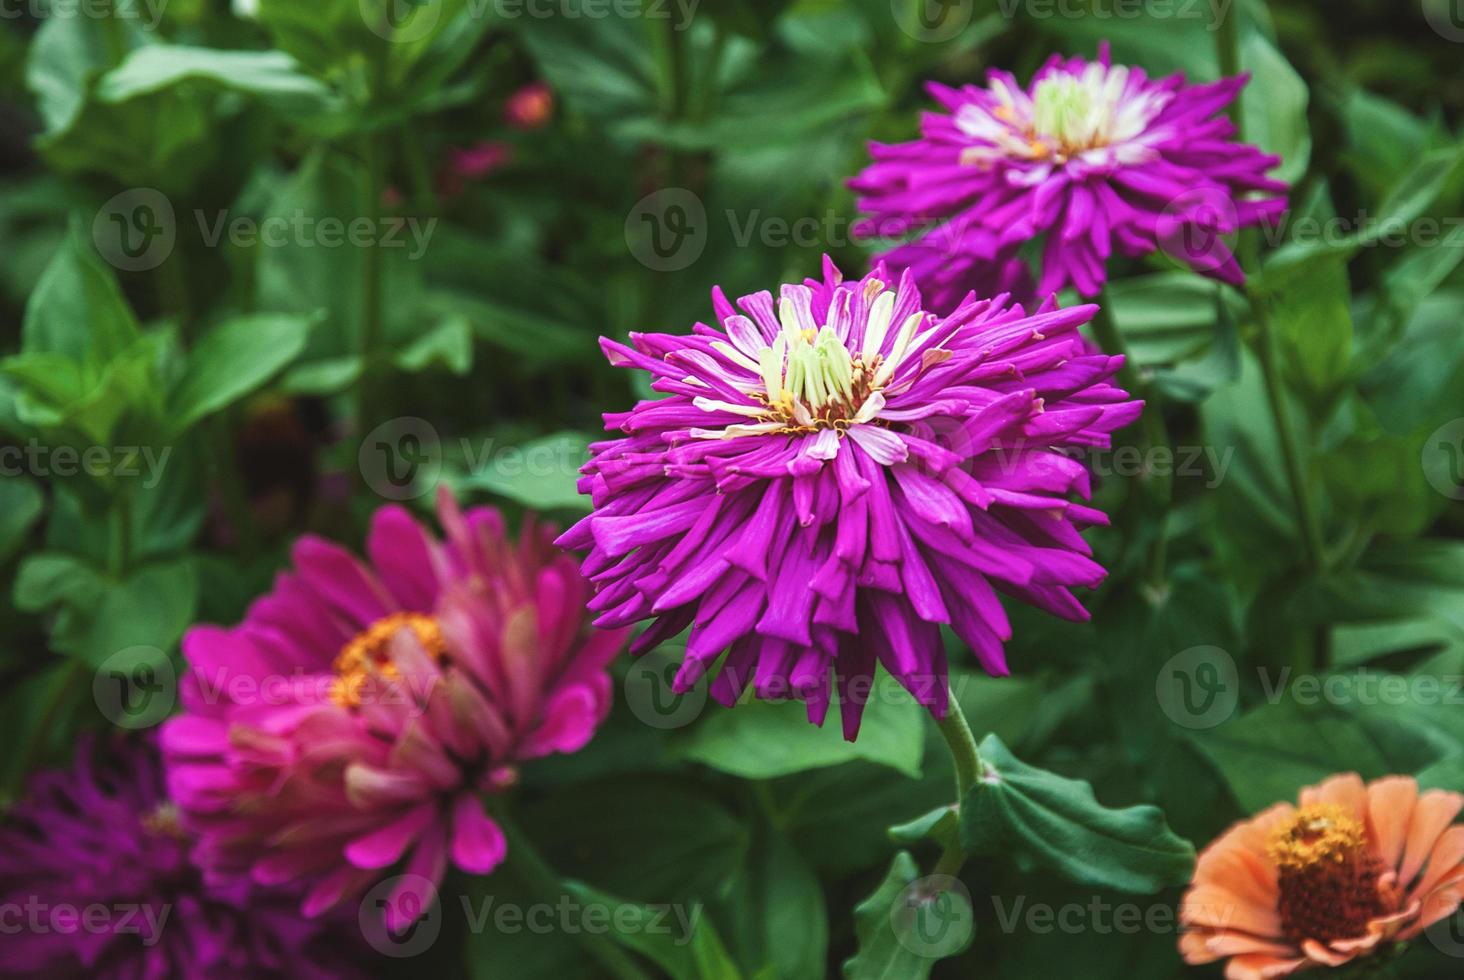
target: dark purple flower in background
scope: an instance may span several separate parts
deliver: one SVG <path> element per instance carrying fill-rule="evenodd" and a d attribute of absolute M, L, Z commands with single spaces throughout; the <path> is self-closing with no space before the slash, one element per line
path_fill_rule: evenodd
<path fill-rule="evenodd" d="M 350 962 L 326 962 L 314 945 L 332 929 L 329 920 L 307 921 L 298 915 L 299 895 L 240 882 L 213 884 L 189 863 L 190 840 L 179 826 L 177 811 L 165 793 L 162 766 L 151 739 L 109 740 L 86 737 L 79 743 L 73 769 L 40 772 L 31 783 L 29 796 L 13 806 L 0 821 L 0 927 L 3 931 L 3 972 L 8 976 L 169 978 L 325 978 L 358 975 Z"/>
<path fill-rule="evenodd" d="M 736 310 L 718 288 L 713 294 L 717 327 L 697 323 L 691 335 L 631 334 L 631 345 L 601 339 L 611 362 L 649 372 L 664 397 L 606 417 L 607 428 L 624 436 L 594 445 L 579 486 L 593 497 L 594 512 L 560 538 L 560 545 L 590 551 L 583 570 L 598 589 L 590 605 L 604 627 L 655 620 L 631 649 L 639 653 L 691 627 L 675 688 L 685 692 L 726 652 L 711 693 L 729 706 L 750 686 L 758 697 L 804 699 L 812 722 L 822 724 L 837 683 L 846 738 L 854 738 L 878 662 L 939 717 L 946 713 L 948 690 L 940 624 L 949 624 L 992 674 L 1007 673 L 1003 645 L 1011 633 L 998 591 L 1073 620 L 1087 617 L 1070 588 L 1096 586 L 1104 576 L 1078 531 L 1107 521 L 1102 513 L 1068 500 L 1089 491 L 1088 470 L 1062 450 L 1108 445 L 1110 432 L 1135 419 L 1142 407 L 1109 382 L 1122 359 L 1087 352 L 1077 331 L 1095 307 L 1058 308 L 1049 303 L 1033 316 L 1002 298 L 964 301 L 946 318 L 927 311 L 908 272 L 895 284 L 884 267 L 848 283 L 826 258 L 823 280 L 783 286 L 778 303 L 765 291 L 740 298 Z"/>
<path fill-rule="evenodd" d="M 1152 80 L 1141 68 L 1110 64 L 1106 44 L 1097 61 L 1053 56 L 1024 90 L 1009 72 L 991 71 L 987 87 L 929 84 L 928 91 L 947 110 L 923 115 L 920 139 L 898 145 L 871 144 L 874 162 L 850 183 L 867 217 L 855 230 L 902 226 L 919 236 L 881 256 L 895 269 L 914 268 L 925 283 L 922 267 L 934 265 L 933 255 L 969 270 L 1007 263 L 1024 242 L 1042 238 L 1040 295 L 1049 295 L 1071 284 L 1084 296 L 1096 296 L 1106 280 L 1106 263 L 1114 251 L 1133 258 L 1159 250 L 1203 273 L 1237 285 L 1244 275 L 1221 236 L 1277 217 L 1285 210 L 1286 183 L 1265 176 L 1281 160 L 1235 140 L 1236 126 L 1222 114 L 1247 82 L 1246 75 L 1190 86 L 1180 74 Z M 969 288 L 958 281 L 934 297 L 936 306 Z"/>

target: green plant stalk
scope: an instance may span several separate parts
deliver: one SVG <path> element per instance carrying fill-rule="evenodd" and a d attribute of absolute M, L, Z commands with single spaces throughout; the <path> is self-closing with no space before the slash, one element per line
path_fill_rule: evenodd
<path fill-rule="evenodd" d="M 1250 284 L 1260 269 L 1259 244 L 1250 230 L 1242 230 L 1237 251 L 1237 259 L 1246 278 L 1246 295 L 1258 332 L 1256 349 L 1273 421 L 1282 453 L 1290 491 L 1302 537 L 1302 543 L 1308 568 L 1318 576 L 1326 570 L 1325 539 L 1308 488 L 1307 472 L 1287 418 L 1276 338 L 1265 303 Z M 1222 20 L 1217 33 L 1217 53 L 1221 75 L 1236 75 L 1242 66 L 1236 9 L 1232 8 Z M 1325 670 L 1330 659 L 1324 630 L 1319 630 L 1314 638 L 1313 666 Z M 1236 139 L 1244 139 L 1244 124 L 1241 99 L 1237 98 L 1229 110 L 1236 127 Z"/>
<path fill-rule="evenodd" d="M 363 250 L 361 265 L 361 319 L 359 341 L 361 372 L 357 385 L 356 427 L 358 438 L 370 429 L 371 414 L 375 407 L 372 396 L 378 357 L 382 343 L 382 290 L 380 249 L 369 243 Z M 374 133 L 366 133 L 361 140 L 361 158 L 366 171 L 362 203 L 362 212 L 374 228 L 380 226 L 381 202 L 385 187 L 384 169 L 379 141 Z"/>
<path fill-rule="evenodd" d="M 974 735 L 954 693 L 948 693 L 948 709 L 945 717 L 935 722 L 949 749 L 955 767 L 958 811 L 981 774 L 982 762 Z M 955 838 L 944 843 L 944 850 L 932 873 L 955 877 L 967 859 L 957 833 Z"/>
<path fill-rule="evenodd" d="M 953 692 L 948 698 L 948 709 L 945 719 L 937 719 L 937 725 L 949 748 L 955 767 L 958 799 L 962 799 L 974 785 L 981 772 L 981 761 L 978 748 L 970 727 Z"/>
<path fill-rule="evenodd" d="M 1091 322 L 1093 332 L 1105 354 L 1123 356 L 1124 362 L 1117 375 L 1118 381 L 1130 395 L 1143 398 L 1145 406 L 1140 418 L 1143 447 L 1146 452 L 1156 447 L 1170 447 L 1170 439 L 1163 417 L 1162 403 L 1157 393 L 1140 375 L 1134 365 L 1134 361 L 1113 320 L 1111 297 L 1105 285 L 1098 298 L 1098 310 Z M 1167 538 L 1162 520 L 1149 552 L 1145 572 L 1145 582 L 1153 591 L 1162 592 L 1166 577 Z M 1167 515 L 1172 500 L 1173 490 L 1171 478 L 1151 477 L 1154 496 L 1162 516 Z"/>
<path fill-rule="evenodd" d="M 488 799 L 488 805 L 493 817 L 505 834 L 508 847 L 507 867 L 541 900 L 556 903 L 567 894 L 560 877 L 547 863 L 532 845 L 514 820 L 496 800 Z M 574 938 L 613 976 L 621 980 L 651 980 L 651 976 L 637 964 L 635 960 L 612 939 L 602 934 L 582 931 L 574 933 Z"/>

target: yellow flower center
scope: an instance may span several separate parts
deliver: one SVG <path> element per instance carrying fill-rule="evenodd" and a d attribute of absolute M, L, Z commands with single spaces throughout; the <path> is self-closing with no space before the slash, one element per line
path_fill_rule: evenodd
<path fill-rule="evenodd" d="M 331 685 L 330 698 L 333 703 L 347 707 L 360 707 L 363 687 L 370 681 L 394 681 L 401 675 L 390 655 L 390 643 L 401 629 L 410 629 L 428 653 L 440 662 L 447 654 L 439 623 L 431 616 L 417 613 L 394 613 L 376 621 L 346 643 L 332 664 L 336 676 Z"/>

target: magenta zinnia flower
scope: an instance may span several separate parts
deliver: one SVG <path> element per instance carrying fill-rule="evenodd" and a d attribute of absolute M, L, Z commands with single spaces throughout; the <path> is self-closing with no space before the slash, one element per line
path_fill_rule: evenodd
<path fill-rule="evenodd" d="M 1097 62 L 1051 57 L 1024 91 L 1009 72 L 991 71 L 988 87 L 928 85 L 929 92 L 948 112 L 924 114 L 921 139 L 897 145 L 871 144 L 874 162 L 851 183 L 868 218 L 860 227 L 886 227 L 902 221 L 921 236 L 883 255 L 893 268 L 913 267 L 925 283 L 921 265 L 1003 263 L 1027 240 L 1044 238 L 1040 295 L 1048 295 L 1071 283 L 1084 296 L 1096 296 L 1106 280 L 1105 264 L 1114 250 L 1134 258 L 1160 249 L 1199 271 L 1235 284 L 1243 282 L 1241 270 L 1219 235 L 1277 217 L 1285 208 L 1286 183 L 1265 176 L 1280 160 L 1234 140 L 1235 126 L 1221 114 L 1246 83 L 1246 75 L 1192 86 L 1179 74 L 1155 81 L 1140 68 L 1111 64 L 1104 44 Z M 943 282 L 939 302 L 967 287 Z"/>
<path fill-rule="evenodd" d="M 783 286 L 778 305 L 767 291 L 740 298 L 736 312 L 719 289 L 712 293 L 718 328 L 697 324 L 692 335 L 631 334 L 632 346 L 601 339 L 611 362 L 648 371 L 666 397 L 605 418 L 624 437 L 596 444 L 580 485 L 593 499 L 594 511 L 559 540 L 565 546 L 590 549 L 583 569 L 596 586 L 597 625 L 617 627 L 648 618 L 656 621 L 631 647 L 639 653 L 691 626 L 675 687 L 684 692 L 726 652 L 711 693 L 730 706 L 749 684 L 758 697 L 806 699 L 810 720 L 821 725 L 837 682 L 846 738 L 854 738 L 877 662 L 939 716 L 947 704 L 946 665 L 939 626 L 948 623 L 992 673 L 1005 674 L 1003 643 L 1011 634 L 997 591 L 1073 619 L 1087 616 L 1069 588 L 1096 586 L 1104 576 L 1078 532 L 1105 516 L 1066 498 L 1088 492 L 1088 472 L 1062 449 L 1108 445 L 1110 432 L 1135 418 L 1142 406 L 1108 383 L 1122 359 L 1087 352 L 1077 331 L 1095 307 L 1043 308 L 1034 316 L 998 300 L 967 299 L 947 318 L 927 312 L 908 271 L 894 289 L 884 267 L 848 284 L 826 258 L 824 280 Z"/>
<path fill-rule="evenodd" d="M 341 957 L 358 955 L 341 923 L 302 921 L 297 912 L 299 894 L 240 881 L 211 883 L 188 862 L 188 836 L 180 827 L 176 809 L 165 793 L 162 763 L 150 738 L 104 740 L 84 737 L 78 745 L 73 769 L 41 772 L 33 778 L 29 794 L 0 820 L 0 909 L 4 909 L 4 971 L 7 976 L 188 978 L 279 977 L 329 978 L 356 974 L 353 964 Z M 324 953 L 325 940 L 338 951 L 333 959 Z"/>
<path fill-rule="evenodd" d="M 625 640 L 615 631 L 587 632 L 583 622 L 588 589 L 572 559 L 555 551 L 550 530 L 528 523 L 517 545 L 506 539 L 502 517 L 490 507 L 461 512 L 445 490 L 438 501 L 446 542 L 435 539 L 399 506 L 376 511 L 368 540 L 369 567 L 335 544 L 309 536 L 296 543 L 293 573 L 283 574 L 237 628 L 194 627 L 182 644 L 191 669 L 182 691 L 186 712 L 163 730 L 173 793 L 201 840 L 195 858 L 219 875 L 247 872 L 259 883 L 305 880 L 304 913 L 312 916 L 359 892 L 391 865 L 406 860 L 405 890 L 418 878 L 439 881 L 449 860 L 470 873 L 488 873 L 505 857 L 505 839 L 480 799 L 515 782 L 518 763 L 555 752 L 574 752 L 586 743 L 609 710 L 612 689 L 604 668 Z M 427 906 L 427 896 L 401 893 L 388 898 L 388 926 L 397 927 Z"/>

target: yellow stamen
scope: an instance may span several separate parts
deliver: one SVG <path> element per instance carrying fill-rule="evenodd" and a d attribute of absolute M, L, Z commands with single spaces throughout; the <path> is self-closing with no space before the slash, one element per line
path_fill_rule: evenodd
<path fill-rule="evenodd" d="M 337 676 L 332 682 L 329 695 L 332 702 L 344 707 L 359 707 L 362 689 L 368 679 L 395 681 L 401 674 L 390 658 L 390 643 L 401 629 L 410 629 L 427 652 L 439 661 L 445 659 L 446 649 L 440 626 L 432 616 L 415 613 L 394 613 L 378 620 L 350 640 L 341 650 L 332 665 Z"/>

